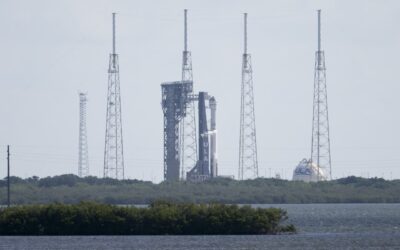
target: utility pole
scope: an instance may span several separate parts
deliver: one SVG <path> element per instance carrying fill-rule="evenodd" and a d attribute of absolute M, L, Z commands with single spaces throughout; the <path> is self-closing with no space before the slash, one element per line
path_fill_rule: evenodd
<path fill-rule="evenodd" d="M 10 207 L 10 147 L 11 146 L 7 145 L 7 207 Z"/>

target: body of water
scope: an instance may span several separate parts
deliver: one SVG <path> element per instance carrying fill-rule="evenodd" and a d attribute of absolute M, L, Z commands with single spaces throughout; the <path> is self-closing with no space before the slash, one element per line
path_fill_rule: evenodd
<path fill-rule="evenodd" d="M 287 210 L 290 218 L 288 222 L 294 224 L 299 231 L 297 235 L 270 235 L 240 236 L 55 236 L 25 237 L 21 236 L 13 237 L 0 237 L 0 249 L 7 249 L 119 249 L 172 249 L 176 250 L 197 249 L 299 249 L 400 249 L 400 204 L 284 204 L 280 205 L 253 205 L 259 207 L 279 207 Z"/>

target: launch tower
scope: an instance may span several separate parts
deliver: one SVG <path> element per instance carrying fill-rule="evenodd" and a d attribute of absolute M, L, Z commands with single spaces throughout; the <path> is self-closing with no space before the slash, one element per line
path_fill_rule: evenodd
<path fill-rule="evenodd" d="M 200 182 L 212 178 L 217 177 L 218 173 L 217 152 L 217 141 L 216 118 L 216 109 L 217 105 L 215 97 L 209 96 L 207 92 L 199 92 L 198 97 L 198 111 L 199 129 L 198 142 L 199 154 L 199 158 L 196 164 L 187 174 L 187 180 L 194 182 Z M 206 117 L 208 117 L 207 113 L 209 113 L 210 120 Z"/>
<path fill-rule="evenodd" d="M 180 179 L 181 156 L 180 155 L 181 151 L 180 128 L 181 121 L 186 115 L 187 106 L 189 101 L 188 96 L 192 91 L 193 85 L 191 81 L 178 81 L 161 84 L 162 92 L 162 108 L 164 116 L 164 179 L 170 181 L 176 181 Z"/>
<path fill-rule="evenodd" d="M 217 151 L 216 108 L 217 104 L 215 98 L 211 96 L 206 92 L 200 92 L 194 95 L 193 86 L 193 79 L 191 55 L 187 45 L 187 10 L 184 10 L 184 45 L 182 67 L 182 80 L 180 81 L 161 83 L 162 96 L 162 100 L 161 104 L 164 117 L 164 124 L 163 128 L 164 136 L 164 180 L 171 181 L 183 180 L 186 179 L 190 181 L 203 181 L 217 176 Z M 198 107 L 198 133 L 197 135 L 195 105 L 197 101 Z"/>

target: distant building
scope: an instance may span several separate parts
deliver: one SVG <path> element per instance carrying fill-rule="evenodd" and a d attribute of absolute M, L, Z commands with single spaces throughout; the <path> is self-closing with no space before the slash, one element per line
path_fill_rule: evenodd
<path fill-rule="evenodd" d="M 316 181 L 327 180 L 327 176 L 326 175 L 323 171 L 321 167 L 320 169 L 317 164 L 311 162 L 311 160 L 303 159 L 296 167 L 293 173 L 293 181 L 318 182 Z"/>

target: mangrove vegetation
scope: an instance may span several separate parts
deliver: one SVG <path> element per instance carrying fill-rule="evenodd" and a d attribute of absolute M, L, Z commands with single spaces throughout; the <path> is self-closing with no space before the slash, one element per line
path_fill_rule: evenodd
<path fill-rule="evenodd" d="M 16 206 L 0 209 L 0 235 L 217 235 L 262 234 L 292 233 L 296 231 L 293 225 L 285 225 L 284 223 L 287 218 L 286 211 L 276 208 L 253 208 L 249 206 L 245 206 L 214 204 L 205 205 L 191 204 L 174 204 L 166 202 L 156 202 L 147 207 L 121 206 L 110 205 L 86 202 L 73 205 L 58 204 L 40 205 Z"/>

